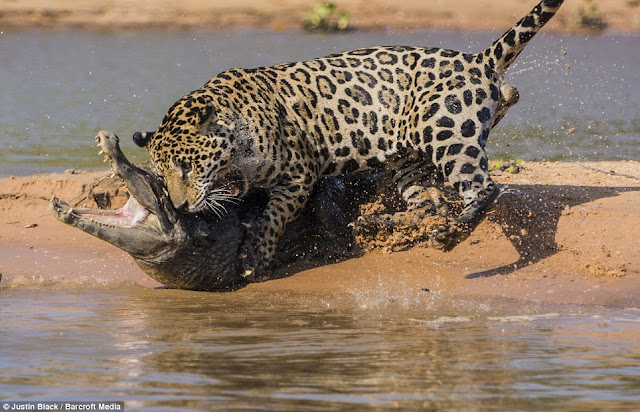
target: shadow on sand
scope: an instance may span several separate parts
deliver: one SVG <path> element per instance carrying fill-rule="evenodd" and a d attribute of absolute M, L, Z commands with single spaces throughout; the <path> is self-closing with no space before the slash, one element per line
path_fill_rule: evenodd
<path fill-rule="evenodd" d="M 509 185 L 497 201 L 487 219 L 498 224 L 517 251 L 520 257 L 516 262 L 496 268 L 468 275 L 467 279 L 471 279 L 510 274 L 519 269 L 554 255 L 558 250 L 556 238 L 560 217 L 569 208 L 604 198 L 614 197 L 625 192 L 640 191 L 640 187 L 611 187 L 556 185 Z"/>

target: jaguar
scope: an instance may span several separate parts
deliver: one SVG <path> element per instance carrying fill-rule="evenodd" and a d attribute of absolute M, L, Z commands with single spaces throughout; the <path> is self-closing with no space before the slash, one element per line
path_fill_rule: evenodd
<path fill-rule="evenodd" d="M 564 0 L 542 0 L 489 47 L 475 54 L 434 47 L 386 46 L 362 48 L 311 60 L 250 69 L 232 69 L 218 74 L 200 88 L 187 94 L 172 105 L 156 132 L 136 132 L 133 137 L 137 145 L 146 148 L 156 169 L 165 179 L 171 201 L 179 211 L 191 214 L 208 208 L 222 215 L 228 202 L 237 202 L 252 188 L 266 188 L 269 197 L 266 208 L 254 221 L 249 222 L 243 252 L 245 275 L 250 279 L 267 272 L 278 242 L 287 224 L 296 218 L 308 199 L 314 185 L 321 176 L 340 176 L 386 170 L 408 210 L 422 209 L 448 217 L 448 224 L 433 231 L 432 244 L 447 251 L 464 240 L 480 222 L 500 191 L 490 176 L 485 146 L 491 129 L 518 99 L 517 89 L 504 83 L 505 72 L 531 39 L 557 12 Z M 463 209 L 457 216 L 449 218 L 448 203 L 433 183 L 438 176 L 447 182 L 462 197 Z"/>

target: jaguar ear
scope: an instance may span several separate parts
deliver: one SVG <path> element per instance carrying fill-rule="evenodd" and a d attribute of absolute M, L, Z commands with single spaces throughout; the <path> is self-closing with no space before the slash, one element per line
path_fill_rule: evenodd
<path fill-rule="evenodd" d="M 133 138 L 134 143 L 138 146 L 142 148 L 145 148 L 153 136 L 155 132 L 156 131 L 152 131 L 150 132 L 138 132 L 134 133 Z"/>
<path fill-rule="evenodd" d="M 230 119 L 226 113 L 217 113 L 212 103 L 208 103 L 199 111 L 199 124 L 202 130 L 206 130 L 216 125 L 231 130 L 235 129 L 235 123 Z"/>
<path fill-rule="evenodd" d="M 199 117 L 199 125 L 203 125 L 209 121 L 214 121 L 217 117 L 215 114 L 215 110 L 213 104 L 209 102 L 201 109 L 200 110 L 198 115 Z"/>

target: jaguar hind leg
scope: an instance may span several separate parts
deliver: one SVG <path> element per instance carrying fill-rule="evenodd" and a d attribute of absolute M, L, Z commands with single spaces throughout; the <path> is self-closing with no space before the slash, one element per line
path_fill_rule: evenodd
<path fill-rule="evenodd" d="M 464 205 L 460 214 L 454 219 L 450 219 L 449 224 L 436 230 L 432 233 L 432 246 L 447 251 L 451 249 L 468 237 L 485 215 L 488 209 L 500 193 L 498 186 L 493 182 L 488 171 L 488 162 L 484 147 L 479 144 L 470 144 L 464 151 L 462 156 L 444 156 L 441 163 L 444 175 L 463 199 Z"/>
<path fill-rule="evenodd" d="M 417 151 L 410 151 L 392 163 L 391 169 L 396 171 L 393 177 L 393 182 L 405 203 L 409 212 L 419 210 L 425 211 L 424 216 L 439 215 L 448 218 L 448 223 L 432 231 L 430 242 L 433 247 L 446 251 L 451 249 L 468 237 L 484 216 L 487 210 L 501 192 L 488 173 L 488 162 L 484 147 L 490 129 L 494 127 L 519 100 L 519 94 L 516 88 L 510 85 L 502 85 L 494 114 L 482 120 L 483 125 L 472 134 L 440 146 L 436 146 L 434 159 L 424 160 Z M 417 219 L 419 215 L 400 212 L 390 214 L 361 216 L 355 226 L 355 235 L 370 236 L 380 230 L 393 231 L 392 227 L 405 225 L 408 219 Z M 449 181 L 464 200 L 464 208 L 456 218 L 449 217 L 449 206 L 438 187 L 442 187 L 445 179 Z"/>
<path fill-rule="evenodd" d="M 483 218 L 487 210 L 500 193 L 498 186 L 493 182 L 488 172 L 488 163 L 484 146 L 484 142 L 488 134 L 488 129 L 483 136 L 479 137 L 477 146 L 473 145 L 465 150 L 465 154 L 477 154 L 475 161 L 466 161 L 458 172 L 447 176 L 449 182 L 456 186 L 465 203 L 464 209 L 452 224 L 434 231 L 432 238 L 432 246 L 445 250 L 450 250 L 466 238 Z M 519 92 L 515 86 L 505 84 L 500 87 L 500 95 L 497 107 L 491 127 L 495 127 L 506 114 L 509 109 L 519 102 Z M 447 173 L 447 163 L 442 165 Z"/>

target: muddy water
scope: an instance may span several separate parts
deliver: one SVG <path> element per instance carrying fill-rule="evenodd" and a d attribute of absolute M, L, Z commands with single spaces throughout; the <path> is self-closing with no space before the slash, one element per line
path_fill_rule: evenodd
<path fill-rule="evenodd" d="M 0 176 L 102 166 L 90 139 L 98 130 L 107 129 L 126 137 L 129 151 L 140 160 L 146 155 L 130 143 L 129 138 L 134 131 L 155 129 L 170 105 L 185 93 L 199 87 L 218 72 L 235 67 L 254 67 L 311 58 L 365 46 L 394 44 L 444 47 L 473 52 L 486 48 L 501 33 L 423 32 L 360 32 L 339 36 L 305 35 L 295 32 L 256 32 L 168 33 L 148 31 L 137 33 L 105 33 L 20 31 L 0 33 Z M 593 36 L 558 36 L 542 32 L 525 50 L 511 69 L 507 80 L 520 89 L 521 100 L 489 139 L 488 150 L 491 158 L 521 158 L 531 160 L 616 160 L 640 158 L 640 44 L 639 38 L 613 35 Z"/>
<path fill-rule="evenodd" d="M 385 407 L 449 409 L 574 410 L 630 408 L 640 402 L 640 311 L 636 309 L 609 309 L 600 307 L 547 305 L 499 300 L 454 299 L 430 294 L 412 298 L 360 291 L 328 296 L 246 292 L 214 294 L 169 290 L 151 290 L 125 284 L 84 286 L 45 288 L 25 285 L 0 291 L 0 400 L 119 400 L 134 410 L 231 409 L 310 410 L 361 409 L 365 407 Z"/>

